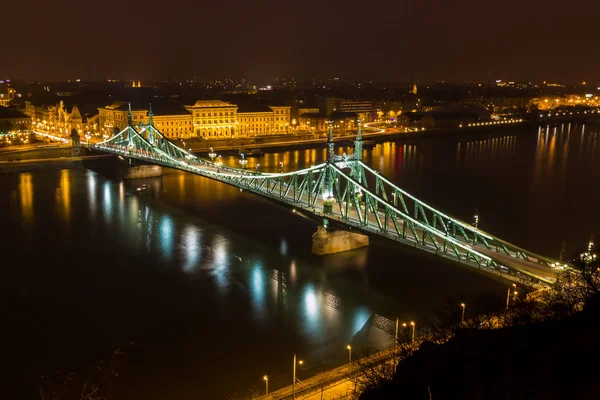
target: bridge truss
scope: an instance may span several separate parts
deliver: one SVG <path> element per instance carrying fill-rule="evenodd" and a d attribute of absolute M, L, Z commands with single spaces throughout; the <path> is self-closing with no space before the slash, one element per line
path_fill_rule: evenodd
<path fill-rule="evenodd" d="M 151 109 L 149 124 L 136 129 L 130 124 L 115 136 L 101 143 L 90 145 L 94 149 L 189 172 L 223 182 L 288 206 L 294 211 L 322 218 L 326 227 L 334 221 L 346 228 L 380 236 L 511 279 L 534 285 L 551 285 L 555 279 L 554 267 L 560 265 L 556 260 L 541 256 L 509 243 L 432 207 L 403 190 L 362 161 L 362 140 L 360 130 L 360 122 L 353 155 L 335 156 L 331 127 L 329 133 L 327 162 L 298 171 L 267 173 L 223 166 L 215 162 L 202 159 L 178 147 L 153 126 Z"/>

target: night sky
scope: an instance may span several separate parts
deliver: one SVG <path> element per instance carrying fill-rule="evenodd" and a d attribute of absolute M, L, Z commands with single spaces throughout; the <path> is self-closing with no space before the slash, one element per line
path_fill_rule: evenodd
<path fill-rule="evenodd" d="M 295 77 L 299 79 L 336 77 L 355 80 L 406 81 L 418 76 L 420 80 L 485 81 L 500 79 L 525 81 L 600 82 L 600 25 L 600 1 L 516 0 L 493 1 L 471 0 L 383 0 L 379 1 L 335 0 L 274 1 L 270 0 L 219 1 L 177 0 L 108 0 L 96 2 L 65 0 L 57 1 L 35 0 L 2 2 L 2 35 L 0 51 L 0 77 L 8 77 L 45 80 L 86 79 L 137 79 L 148 80 L 196 77 L 201 80 L 222 77 L 243 78 L 255 82 L 263 82 L 275 76 Z"/>

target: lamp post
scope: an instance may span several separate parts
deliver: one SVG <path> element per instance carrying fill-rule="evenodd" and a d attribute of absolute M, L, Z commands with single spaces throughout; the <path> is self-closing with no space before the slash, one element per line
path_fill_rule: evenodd
<path fill-rule="evenodd" d="M 264 374 L 263 379 L 265 382 L 266 387 L 265 392 L 265 396 L 269 395 L 268 394 L 268 377 L 269 376 L 265 375 Z"/>
<path fill-rule="evenodd" d="M 396 347 L 398 343 L 398 322 L 399 324 L 398 318 L 396 318 L 395 329 L 395 340 L 394 347 Z"/>
<path fill-rule="evenodd" d="M 299 360 L 297 361 L 296 355 L 294 352 L 293 361 L 293 386 L 292 384 L 293 392 L 293 399 L 295 399 L 295 391 L 296 373 L 296 364 L 301 365 L 303 364 L 303 360 Z"/>
<path fill-rule="evenodd" d="M 414 342 L 415 336 L 415 322 L 413 321 L 411 321 L 410 324 L 412 327 L 412 338 L 411 343 Z"/>
<path fill-rule="evenodd" d="M 461 303 L 462 311 L 461 321 L 461 325 L 464 324 L 464 320 L 465 310 L 466 306 L 465 303 Z"/>
<path fill-rule="evenodd" d="M 515 285 L 513 282 L 512 287 L 509 287 L 507 293 L 506 305 L 506 309 L 507 311 L 509 307 L 510 295 L 511 289 L 514 288 L 516 289 L 516 283 Z"/>
<path fill-rule="evenodd" d="M 349 354 L 348 363 L 351 364 L 351 356 L 352 348 L 350 344 L 349 343 L 346 347 L 347 351 L 348 349 Z"/>

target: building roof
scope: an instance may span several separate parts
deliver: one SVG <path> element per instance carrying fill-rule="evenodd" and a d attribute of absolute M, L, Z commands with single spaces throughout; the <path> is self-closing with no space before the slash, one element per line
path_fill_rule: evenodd
<path fill-rule="evenodd" d="M 273 111 L 272 109 L 265 105 L 257 104 L 244 104 L 242 105 L 238 105 L 238 114 L 241 113 L 263 112 L 268 112 L 272 113 Z"/>
<path fill-rule="evenodd" d="M 219 100 L 197 100 L 193 106 L 189 106 L 192 107 L 235 107 L 235 105 L 227 103 L 223 101 Z"/>
<path fill-rule="evenodd" d="M 0 119 L 14 119 L 18 118 L 29 119 L 30 117 L 17 110 L 16 108 L 10 107 L 6 107 L 0 106 Z"/>
<path fill-rule="evenodd" d="M 184 115 L 189 115 L 192 113 L 183 106 L 177 105 L 164 105 L 160 106 L 152 106 L 153 115 L 155 116 Z"/>
<path fill-rule="evenodd" d="M 105 108 L 114 110 L 127 111 L 129 108 L 129 102 L 119 101 L 117 101 L 105 107 Z M 135 104 L 131 103 L 131 107 L 132 111 L 147 111 L 147 108 L 142 107 Z"/>

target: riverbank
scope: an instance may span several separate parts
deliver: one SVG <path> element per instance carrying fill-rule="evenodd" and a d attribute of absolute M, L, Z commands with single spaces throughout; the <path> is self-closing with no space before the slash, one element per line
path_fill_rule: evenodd
<path fill-rule="evenodd" d="M 77 156 L 73 157 L 62 157 L 40 158 L 24 159 L 20 160 L 0 161 L 0 174 L 6 174 L 37 171 L 44 170 L 53 170 L 78 167 L 85 161 L 109 158 L 114 156 L 108 154 L 104 155 Z"/>
<path fill-rule="evenodd" d="M 467 126 L 445 129 L 434 128 L 424 129 L 412 128 L 408 130 L 396 128 L 382 129 L 375 131 L 363 131 L 362 135 L 365 140 L 372 140 L 377 143 L 393 140 L 413 139 L 440 136 L 448 136 L 460 134 L 473 134 L 488 133 L 506 129 L 510 127 L 517 128 L 528 127 L 532 125 L 547 124 L 551 125 L 572 122 L 598 122 L 597 120 L 589 121 L 589 116 L 562 116 L 531 120 L 524 120 L 517 122 L 503 122 L 483 124 L 476 126 Z M 195 153 L 208 153 L 211 147 L 215 152 L 224 151 L 242 151 L 249 155 L 255 149 L 264 150 L 315 147 L 327 143 L 327 133 L 319 133 L 317 134 L 293 134 L 264 137 L 214 140 L 196 140 L 176 141 L 178 145 L 189 149 Z M 339 143 L 348 142 L 348 144 L 355 139 L 356 132 L 342 134 L 334 134 L 333 141 Z"/>
<path fill-rule="evenodd" d="M 191 140 L 175 142 L 181 146 L 189 149 L 195 153 L 208 153 L 212 147 L 214 152 L 225 151 L 242 151 L 249 155 L 255 149 L 263 150 L 314 147 L 327 143 L 327 133 L 306 135 L 288 135 L 272 137 L 214 140 Z M 423 129 L 419 130 L 415 128 L 409 131 L 392 128 L 387 130 L 372 132 L 367 131 L 362 133 L 363 139 L 379 143 L 390 140 L 419 138 L 472 132 L 491 131 L 504 128 L 509 124 L 450 129 Z M 333 141 L 337 143 L 350 142 L 356 138 L 356 132 L 344 135 L 334 135 Z M 514 127 L 523 123 L 512 123 Z"/>

